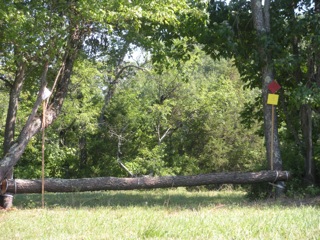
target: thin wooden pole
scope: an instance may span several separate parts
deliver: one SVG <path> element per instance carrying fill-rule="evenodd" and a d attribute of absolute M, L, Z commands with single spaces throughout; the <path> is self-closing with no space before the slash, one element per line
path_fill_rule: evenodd
<path fill-rule="evenodd" d="M 42 127 L 42 208 L 46 207 L 45 206 L 44 190 L 44 186 L 45 168 L 45 123 L 46 105 L 46 100 L 44 100 L 43 103 L 43 110 Z"/>
<path fill-rule="evenodd" d="M 272 120 L 271 125 L 271 142 L 270 157 L 270 170 L 273 170 L 273 160 L 274 144 L 274 105 L 270 106 L 272 107 L 272 118 L 271 122 Z"/>

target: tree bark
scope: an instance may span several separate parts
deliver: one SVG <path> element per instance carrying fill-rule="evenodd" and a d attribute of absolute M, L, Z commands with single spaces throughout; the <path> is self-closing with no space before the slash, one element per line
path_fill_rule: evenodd
<path fill-rule="evenodd" d="M 303 104 L 300 109 L 301 113 L 301 126 L 303 138 L 304 145 L 303 150 L 304 150 L 305 164 L 305 180 L 310 184 L 314 184 L 315 182 L 315 173 L 313 157 L 313 152 L 312 131 L 312 110 L 310 105 L 308 104 Z"/>
<path fill-rule="evenodd" d="M 262 94 L 264 117 L 264 131 L 267 157 L 269 165 L 271 170 L 282 170 L 282 161 L 280 151 L 280 144 L 278 135 L 277 118 L 277 114 L 274 106 L 267 104 L 268 92 L 269 94 L 268 87 L 269 83 L 274 80 L 274 73 L 272 56 L 269 45 L 270 35 L 270 0 L 265 0 L 263 6 L 261 0 L 251 0 L 251 4 L 253 17 L 254 27 L 257 33 L 258 41 L 258 49 L 260 61 L 262 76 Z M 279 181 L 276 186 L 283 186 L 276 188 L 276 196 L 280 196 L 283 192 L 284 187 L 284 183 Z"/>
<path fill-rule="evenodd" d="M 25 71 L 26 65 L 25 63 L 20 63 L 22 64 L 18 64 L 15 78 L 14 83 L 12 87 L 10 92 L 9 103 L 6 119 L 6 123 L 4 139 L 3 147 L 4 153 L 5 154 L 7 153 L 14 140 L 15 131 L 16 117 L 17 115 L 19 98 L 23 83 L 25 75 Z"/>
<path fill-rule="evenodd" d="M 263 171 L 259 172 L 245 172 L 213 173 L 200 175 L 186 176 L 174 176 L 152 177 L 126 178 L 106 177 L 74 179 L 45 179 L 45 192 L 77 192 L 90 191 L 113 190 L 126 190 L 141 189 L 164 188 L 178 187 L 195 186 L 215 184 L 247 184 L 267 182 L 287 181 L 290 177 L 290 173 L 283 171 Z M 41 193 L 41 180 L 30 180 L 16 179 L 14 183 L 13 181 L 4 182 L 3 185 L 8 191 L 18 193 Z"/>
<path fill-rule="evenodd" d="M 274 119 L 272 119 L 272 108 L 275 107 L 267 104 L 268 93 L 268 86 L 274 77 L 271 51 L 269 51 L 268 44 L 268 40 L 270 33 L 270 16 L 269 12 L 270 4 L 270 0 L 266 0 L 263 7 L 261 0 L 251 0 L 252 11 L 253 15 L 254 26 L 256 31 L 259 42 L 258 50 L 260 57 L 260 61 L 262 76 L 262 94 L 264 117 L 264 131 L 266 146 L 266 150 L 268 162 L 272 170 L 282 170 L 282 163 L 280 151 L 280 146 L 278 134 L 277 117 L 276 111 L 274 108 Z"/>
<path fill-rule="evenodd" d="M 313 133 L 312 112 L 313 108 L 312 104 L 306 101 L 300 105 L 300 114 L 299 118 L 300 122 L 300 128 L 294 127 L 293 123 L 297 118 L 298 114 L 293 113 L 297 116 L 289 115 L 284 103 L 283 105 L 283 109 L 286 116 L 286 122 L 287 126 L 295 140 L 295 142 L 299 147 L 300 151 L 304 158 L 304 163 L 305 167 L 304 172 L 304 178 L 308 184 L 315 184 L 315 166 L 313 156 L 313 144 L 312 137 Z M 309 54 L 307 58 L 307 74 L 304 74 L 301 69 L 305 68 L 302 65 L 306 63 L 297 60 L 294 66 L 293 76 L 297 85 L 302 84 L 311 89 L 313 88 L 312 83 L 316 83 L 320 87 L 320 56 L 317 43 L 316 45 L 313 39 L 310 44 L 306 46 L 308 50 Z M 292 52 L 293 56 L 297 59 L 301 58 L 300 48 L 301 42 L 304 40 L 298 35 L 294 35 L 291 40 Z M 297 2 L 292 5 L 290 16 L 291 25 L 299 24 L 298 23 L 299 16 L 296 16 L 295 10 L 297 6 Z M 319 0 L 314 1 L 314 9 L 315 13 L 319 13 Z M 302 134 L 298 134 L 300 129 Z"/>
<path fill-rule="evenodd" d="M 15 135 L 16 117 L 17 117 L 19 97 L 21 92 L 25 76 L 26 63 L 24 62 L 19 63 L 21 64 L 17 64 L 17 68 L 13 85 L 11 86 L 8 109 L 6 118 L 5 133 L 4 135 L 3 150 L 5 156 L 8 153 L 11 145 L 13 144 Z M 0 206 L 2 206 L 5 208 L 10 208 L 12 205 L 12 193 L 8 193 L 5 195 L 0 197 L 3 202 Z M 5 177 L 9 179 L 13 179 L 13 168 L 7 170 L 8 171 Z"/>
<path fill-rule="evenodd" d="M 38 109 L 41 104 L 42 100 L 41 96 L 46 86 L 46 76 L 48 65 L 48 61 L 45 65 L 43 73 L 41 79 L 41 85 L 37 99 L 34 105 L 31 113 L 27 121 L 14 144 L 11 145 L 7 153 L 4 158 L 0 160 L 0 181 L 6 178 L 8 174 L 13 167 L 18 162 L 31 138 L 35 135 L 40 131 L 41 127 L 42 116 L 37 116 L 36 114 Z M 81 47 L 82 42 L 84 34 L 77 28 L 75 28 L 73 33 L 70 35 L 71 37 L 67 50 L 65 61 L 64 68 L 62 72 L 60 80 L 57 85 L 57 89 L 53 98 L 52 102 L 49 107 L 46 111 L 46 120 L 45 127 L 49 126 L 56 119 L 59 114 L 63 104 L 63 102 L 67 93 L 74 62 L 76 58 L 78 51 Z"/>

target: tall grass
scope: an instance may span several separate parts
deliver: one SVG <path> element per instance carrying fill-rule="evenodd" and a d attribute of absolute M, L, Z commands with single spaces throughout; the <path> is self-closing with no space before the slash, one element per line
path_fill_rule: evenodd
<path fill-rule="evenodd" d="M 320 214 L 318 206 L 308 206 L 282 205 L 276 202 L 261 202 L 257 203 L 247 202 L 243 192 L 232 191 L 216 192 L 189 192 L 182 189 L 174 190 L 133 191 L 57 194 L 46 194 L 46 209 L 40 209 L 41 195 L 18 195 L 15 200 L 16 210 L 0 212 L 0 239 L 300 239 L 320 239 Z"/>

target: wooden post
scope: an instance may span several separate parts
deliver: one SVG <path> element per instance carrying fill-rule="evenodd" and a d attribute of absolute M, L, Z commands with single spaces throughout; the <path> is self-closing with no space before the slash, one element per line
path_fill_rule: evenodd
<path fill-rule="evenodd" d="M 46 100 L 44 100 L 43 103 L 43 110 L 42 127 L 42 192 L 42 208 L 46 207 L 45 206 L 44 191 L 45 178 L 44 180 L 45 174 L 45 141 L 45 123 L 46 105 Z"/>
<path fill-rule="evenodd" d="M 273 170 L 273 160 L 274 144 L 274 105 L 271 105 L 272 109 L 272 118 L 271 122 L 272 120 L 271 125 L 271 140 L 270 155 L 270 170 Z"/>

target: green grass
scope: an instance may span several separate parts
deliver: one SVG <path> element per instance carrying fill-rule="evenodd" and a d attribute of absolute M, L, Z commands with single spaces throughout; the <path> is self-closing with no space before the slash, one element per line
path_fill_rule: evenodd
<path fill-rule="evenodd" d="M 117 191 L 86 193 L 52 194 L 46 194 L 46 209 L 40 209 L 41 195 L 34 194 L 26 195 L 17 195 L 14 202 L 16 210 L 0 212 L 0 226 L 1 232 L 0 239 L 300 239 L 320 239 L 320 209 L 316 206 L 298 206 L 294 204 L 284 205 L 277 202 L 248 202 L 243 192 L 235 191 L 211 192 L 189 192 L 183 189 L 174 190 L 128 191 Z"/>

